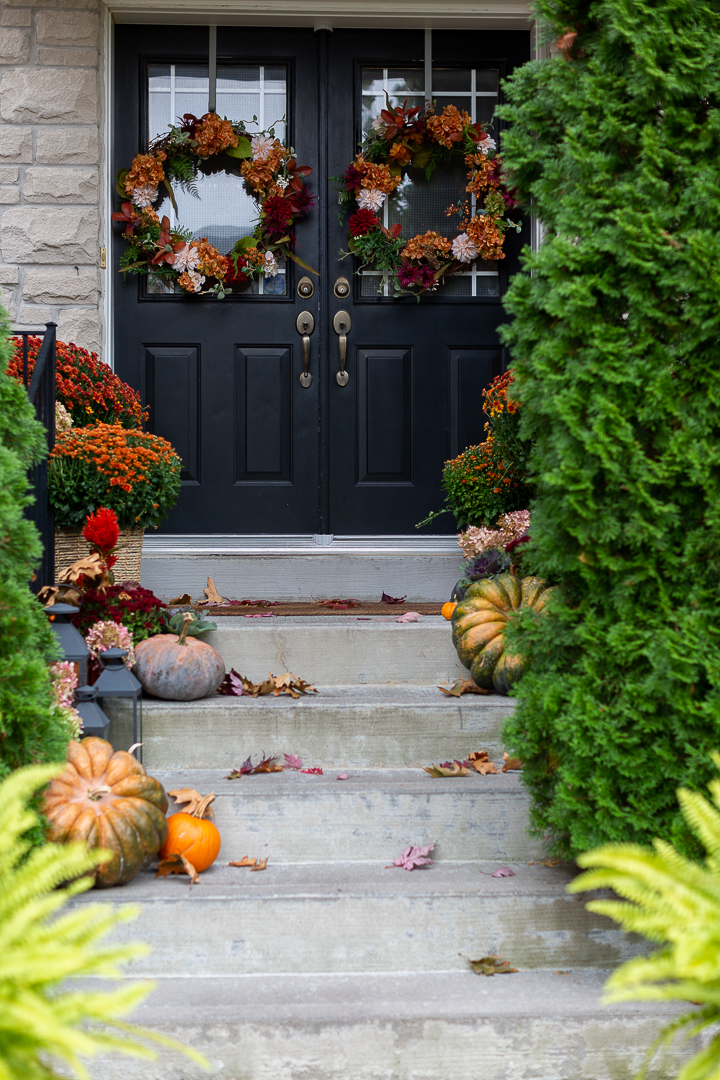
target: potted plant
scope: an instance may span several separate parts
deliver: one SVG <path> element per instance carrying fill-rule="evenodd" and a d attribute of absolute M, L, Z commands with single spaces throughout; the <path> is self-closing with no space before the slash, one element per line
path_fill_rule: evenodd
<path fill-rule="evenodd" d="M 89 554 L 92 548 L 81 533 L 87 516 L 102 507 L 114 510 L 120 527 L 114 572 L 117 581 L 130 580 L 139 581 L 144 528 L 157 526 L 175 503 L 180 489 L 181 460 L 167 440 L 135 428 L 125 428 L 120 424 L 97 423 L 87 427 L 76 427 L 60 433 L 48 463 L 48 490 L 56 521 L 56 577 L 62 568 Z"/>

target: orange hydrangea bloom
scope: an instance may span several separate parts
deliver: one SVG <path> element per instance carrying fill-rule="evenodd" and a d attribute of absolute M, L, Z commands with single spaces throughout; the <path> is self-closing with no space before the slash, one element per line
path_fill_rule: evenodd
<path fill-rule="evenodd" d="M 191 246 L 197 250 L 200 258 L 199 270 L 202 274 L 224 280 L 230 265 L 230 260 L 220 254 L 218 250 L 205 239 L 201 239 L 192 242 Z"/>
<path fill-rule="evenodd" d="M 138 154 L 133 160 L 131 167 L 126 176 L 124 183 L 126 193 L 131 196 L 136 188 L 148 184 L 154 187 L 158 187 L 165 177 L 165 173 L 162 163 L 166 157 L 165 152 L 160 151 L 156 154 Z"/>
<path fill-rule="evenodd" d="M 196 150 L 198 156 L 204 158 L 220 153 L 230 147 L 235 148 L 238 144 L 238 136 L 233 130 L 231 122 L 225 119 L 221 119 L 216 113 L 206 113 L 197 124 L 195 130 L 195 138 L 198 144 Z"/>
<path fill-rule="evenodd" d="M 394 142 L 390 150 L 390 157 L 398 164 L 404 164 L 408 162 L 412 156 L 412 150 L 407 146 L 400 142 Z"/>
<path fill-rule="evenodd" d="M 406 246 L 401 253 L 403 258 L 419 260 L 425 259 L 435 268 L 439 267 L 451 251 L 451 242 L 435 231 L 429 230 L 424 234 L 419 234 L 409 240 Z"/>
<path fill-rule="evenodd" d="M 453 144 L 462 140 L 465 127 L 472 124 L 472 119 L 466 110 L 459 111 L 455 105 L 447 104 L 441 114 L 428 116 L 426 122 L 428 133 L 433 140 L 449 149 L 453 149 Z"/>
<path fill-rule="evenodd" d="M 504 238 L 503 233 L 499 227 L 496 219 L 488 214 L 484 216 L 475 216 L 471 218 L 466 227 L 467 234 L 476 245 L 481 257 L 486 260 L 502 259 L 506 256 L 502 250 Z"/>

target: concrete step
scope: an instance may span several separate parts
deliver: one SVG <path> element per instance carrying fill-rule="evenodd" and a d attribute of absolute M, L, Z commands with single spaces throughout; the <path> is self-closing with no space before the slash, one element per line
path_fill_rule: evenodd
<path fill-rule="evenodd" d="M 462 555 L 455 536 L 398 536 L 372 537 L 291 535 L 281 536 L 185 536 L 145 534 L 143 547 L 142 584 L 166 599 L 188 592 L 193 598 L 202 599 L 208 576 L 213 578 L 220 593 L 230 598 L 299 601 L 348 596 L 362 601 L 379 602 L 383 591 L 395 597 L 407 595 L 412 602 L 434 602 L 447 600 L 460 574 Z"/>
<path fill-rule="evenodd" d="M 394 973 L 342 975 L 288 974 L 217 978 L 162 978 L 152 996 L 132 1015 L 132 1022 L 167 1033 L 203 1052 L 212 1063 L 210 1075 L 178 1055 L 162 1049 L 155 1063 L 117 1057 L 91 1063 L 94 1080 L 261 1080 L 614 1080 L 629 1080 L 640 1069 L 646 1051 L 662 1027 L 678 1015 L 677 1007 L 663 1003 L 632 1003 L 602 1007 L 599 1002 L 606 970 L 522 971 L 511 976 L 486 978 L 467 972 L 419 974 Z M 674 1077 L 683 1063 L 700 1048 L 697 1038 L 686 1044 L 682 1038 L 660 1054 L 647 1080 Z"/>
<path fill-rule="evenodd" d="M 169 790 L 192 786 L 203 793 L 216 792 L 215 821 L 222 838 L 220 861 L 236 860 L 246 855 L 271 859 L 275 863 L 322 862 L 388 860 L 389 853 L 397 854 L 411 843 L 422 845 L 437 842 L 435 857 L 440 860 L 544 860 L 542 843 L 526 836 L 528 799 L 516 773 L 451 779 L 433 779 L 420 770 L 357 770 L 349 772 L 347 780 L 338 781 L 336 768 L 321 776 L 290 772 L 228 780 L 224 770 L 153 771 L 153 775 Z"/>
<path fill-rule="evenodd" d="M 320 692 L 295 700 L 287 696 L 252 698 L 214 697 L 191 703 L 170 702 L 147 699 L 143 701 L 143 761 L 147 769 L 228 769 L 239 766 L 249 754 L 299 754 L 308 766 L 367 768 L 399 768 L 463 757 L 476 750 L 486 750 L 494 760 L 502 758 L 501 726 L 514 707 L 513 699 L 497 696 L 466 695 L 461 698 L 447 698 L 434 686 L 318 686 Z M 126 702 L 116 699 L 104 703 L 112 722 L 108 737 L 116 748 L 127 748 L 132 742 L 131 710 Z"/>
<path fill-rule="evenodd" d="M 386 616 L 285 616 L 261 618 L 238 616 L 223 616 L 216 619 L 218 630 L 209 633 L 203 638 L 221 653 L 228 669 L 233 668 L 256 681 L 264 679 L 269 671 L 278 674 L 287 670 L 317 685 L 425 685 L 453 681 L 465 670 L 459 662 L 451 638 L 451 624 L 440 616 L 422 616 L 419 622 L 400 624 L 392 614 Z"/>
<path fill-rule="evenodd" d="M 638 943 L 608 920 L 585 911 L 585 899 L 565 893 L 565 886 L 573 875 L 571 867 L 511 864 L 515 877 L 491 878 L 499 862 L 441 862 L 430 868 L 411 871 L 386 867 L 400 852 L 388 845 L 371 864 L 354 862 L 281 864 L 269 861 L 267 869 L 259 873 L 217 864 L 202 875 L 201 883 L 191 888 L 188 877 L 156 878 L 148 871 L 111 897 L 117 903 L 143 903 L 138 921 L 116 930 L 117 940 L 141 939 L 150 945 L 153 953 L 132 963 L 130 972 L 137 975 L 226 975 L 276 973 L 385 971 L 394 968 L 411 971 L 463 970 L 466 963 L 458 953 L 473 957 L 499 952 L 520 968 L 611 966 L 638 952 Z M 83 894 L 73 904 L 95 903 L 97 895 Z"/>

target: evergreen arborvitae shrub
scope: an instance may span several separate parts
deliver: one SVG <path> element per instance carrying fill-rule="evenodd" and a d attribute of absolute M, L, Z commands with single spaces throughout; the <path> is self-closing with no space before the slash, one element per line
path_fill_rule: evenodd
<path fill-rule="evenodd" d="M 538 10 L 555 42 L 549 59 L 528 64 L 506 82 L 504 161 L 523 198 L 545 224 L 545 239 L 509 288 L 507 310 L 515 317 L 504 338 L 511 347 L 522 410 L 522 435 L 535 441 L 530 467 L 538 489 L 525 568 L 560 584 L 559 601 L 545 618 L 516 627 L 516 642 L 529 656 L 530 670 L 519 685 L 519 707 L 505 729 L 510 750 L 525 761 L 524 780 L 533 796 L 532 826 L 553 839 L 556 851 L 571 855 L 607 841 L 648 841 L 658 834 L 687 853 L 697 849 L 677 809 L 677 787 L 700 789 L 711 779 L 710 752 L 720 746 L 720 21 L 718 3 L 707 0 L 540 0 Z"/>
<path fill-rule="evenodd" d="M 29 582 L 43 552 L 37 530 L 22 512 L 32 500 L 28 478 L 28 469 L 48 451 L 44 428 L 36 420 L 25 389 L 6 373 L 10 350 L 6 315 L 0 307 L 0 779 L 15 768 L 32 763 L 64 760 L 71 731 L 55 708 L 47 664 L 56 657 L 55 639 L 43 609 L 30 590 Z"/>

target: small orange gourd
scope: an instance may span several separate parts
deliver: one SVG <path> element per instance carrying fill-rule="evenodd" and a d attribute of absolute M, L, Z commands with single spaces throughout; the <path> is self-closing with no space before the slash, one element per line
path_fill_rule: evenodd
<path fill-rule="evenodd" d="M 221 839 L 219 832 L 212 820 L 208 820 L 206 814 L 213 815 L 209 805 L 215 800 L 214 792 L 204 797 L 189 789 L 168 792 L 179 803 L 189 803 L 188 809 L 171 815 L 167 820 L 168 832 L 159 856 L 161 861 L 177 855 L 183 856 L 199 873 L 208 869 L 215 861 L 220 851 Z"/>
<path fill-rule="evenodd" d="M 453 601 L 448 601 L 443 604 L 441 611 L 442 617 L 448 621 L 452 619 L 453 612 L 457 606 L 457 602 Z"/>

